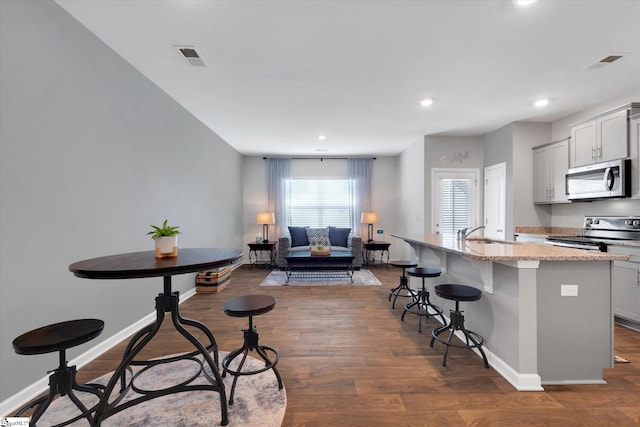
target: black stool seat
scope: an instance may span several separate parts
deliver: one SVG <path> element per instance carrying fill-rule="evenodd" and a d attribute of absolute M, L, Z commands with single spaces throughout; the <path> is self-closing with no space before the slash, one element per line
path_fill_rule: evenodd
<path fill-rule="evenodd" d="M 233 399 L 238 377 L 242 375 L 251 375 L 260 373 L 270 369 L 273 371 L 277 379 L 279 389 L 283 389 L 283 384 L 279 373 L 276 368 L 279 358 L 279 353 L 274 349 L 270 347 L 260 345 L 257 329 L 253 324 L 253 316 L 261 315 L 270 311 L 274 308 L 276 302 L 275 298 L 269 295 L 248 295 L 231 299 L 225 302 L 223 306 L 226 314 L 233 317 L 249 317 L 249 325 L 248 329 L 244 330 L 244 343 L 242 347 L 231 352 L 223 358 L 222 367 L 223 365 L 223 378 L 228 373 L 234 376 L 229 399 L 229 405 L 233 405 Z M 250 350 L 255 350 L 265 363 L 264 367 L 260 369 L 249 371 L 241 371 Z M 235 369 L 228 368 L 232 361 L 241 354 L 243 355 L 239 364 Z M 274 359 L 270 359 L 265 352 L 271 352 Z"/>
<path fill-rule="evenodd" d="M 464 323 L 464 316 L 459 308 L 460 301 L 470 302 L 479 300 L 482 296 L 482 292 L 476 288 L 464 285 L 454 284 L 444 284 L 435 286 L 435 291 L 438 296 L 445 299 L 455 301 L 455 310 L 450 310 L 450 323 L 434 330 L 430 342 L 432 348 L 436 340 L 446 345 L 442 366 L 446 366 L 446 361 L 448 353 L 450 347 L 467 348 L 477 348 L 482 356 L 485 367 L 489 367 L 487 358 L 482 348 L 483 342 L 483 338 L 478 334 L 465 328 Z M 458 330 L 462 332 L 465 338 L 465 344 L 452 343 L 453 334 Z M 449 330 L 448 338 L 445 340 L 438 336 Z"/>
<path fill-rule="evenodd" d="M 36 407 L 31 418 L 29 425 L 35 426 L 42 415 L 57 395 L 67 396 L 82 413 L 55 426 L 63 426 L 68 425 L 85 417 L 89 424 L 93 424 L 93 414 L 103 394 L 105 387 L 98 384 L 77 384 L 76 379 L 76 366 L 67 366 L 66 355 L 66 349 L 88 342 L 101 334 L 104 327 L 104 321 L 97 319 L 81 319 L 57 323 L 32 330 L 21 335 L 13 340 L 13 346 L 16 354 L 33 355 L 55 352 L 59 352 L 59 367 L 49 373 L 49 394 L 27 404 L 16 413 L 17 418 L 30 409 Z M 73 390 L 94 394 L 99 399 L 93 407 L 87 408 L 75 394 Z"/>
<path fill-rule="evenodd" d="M 435 291 L 438 296 L 445 299 L 456 301 L 476 301 L 480 299 L 482 294 L 480 290 L 476 288 L 464 285 L 452 284 L 446 284 L 442 285 L 435 286 Z"/>
<path fill-rule="evenodd" d="M 431 315 L 428 310 L 430 306 L 437 315 L 441 315 L 442 323 L 447 324 L 440 308 L 432 304 L 429 298 L 429 293 L 425 284 L 425 278 L 435 278 L 441 276 L 441 270 L 436 268 L 418 267 L 414 267 L 406 269 L 406 272 L 409 276 L 422 278 L 422 288 L 418 291 L 416 299 L 410 303 L 406 304 L 400 320 L 404 321 L 405 314 L 409 313 L 417 315 L 419 318 L 418 332 L 422 332 L 421 324 L 422 322 L 422 317 L 428 318 Z"/>
<path fill-rule="evenodd" d="M 264 314 L 272 310 L 275 306 L 276 301 L 275 298 L 269 295 L 248 295 L 234 298 L 225 302 L 223 306 L 226 314 L 232 317 L 247 317 Z"/>
<path fill-rule="evenodd" d="M 429 278 L 433 278 L 438 277 L 442 274 L 440 269 L 424 267 L 413 267 L 415 268 L 410 268 L 406 270 L 407 274 L 414 277 Z"/>
<path fill-rule="evenodd" d="M 57 323 L 32 330 L 21 335 L 13 340 L 13 346 L 16 354 L 32 355 L 49 353 L 77 346 L 93 339 L 102 333 L 104 326 L 104 321 L 96 319 L 81 319 Z"/>
<path fill-rule="evenodd" d="M 400 276 L 400 282 L 398 286 L 389 290 L 389 295 L 388 302 L 393 298 L 392 308 L 395 309 L 395 304 L 398 297 L 402 297 L 415 299 L 417 296 L 416 292 L 409 288 L 408 284 L 408 280 L 405 273 L 406 269 L 413 267 L 417 267 L 418 263 L 416 261 L 404 260 L 395 260 L 388 263 L 394 267 L 401 268 L 403 269 L 402 276 Z"/>
<path fill-rule="evenodd" d="M 402 268 L 406 268 L 415 267 L 419 264 L 415 261 L 403 260 L 393 260 L 395 261 L 390 261 L 389 264 L 395 267 Z"/>

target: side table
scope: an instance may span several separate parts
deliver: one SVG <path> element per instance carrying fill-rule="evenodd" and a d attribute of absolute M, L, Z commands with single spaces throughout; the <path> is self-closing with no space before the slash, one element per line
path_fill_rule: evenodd
<path fill-rule="evenodd" d="M 275 264 L 276 252 L 276 242 L 270 242 L 266 243 L 264 242 L 262 243 L 248 243 L 249 249 L 250 247 L 249 254 L 250 269 L 252 269 L 253 265 L 261 264 L 266 265 L 270 267 Z M 269 256 L 268 260 L 260 260 L 259 253 L 261 252 L 268 252 Z"/>
<path fill-rule="evenodd" d="M 375 258 L 376 252 L 380 252 L 380 263 L 385 264 L 388 269 L 389 257 L 389 249 L 390 243 L 382 241 L 371 241 L 369 242 L 363 242 L 363 261 L 365 265 L 375 264 Z M 386 254 L 386 262 L 384 260 Z"/>

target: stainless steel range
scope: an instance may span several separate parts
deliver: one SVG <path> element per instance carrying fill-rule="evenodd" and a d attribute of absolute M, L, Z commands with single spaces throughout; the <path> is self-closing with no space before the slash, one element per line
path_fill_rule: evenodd
<path fill-rule="evenodd" d="M 569 247 L 574 248 L 607 252 L 609 244 L 614 244 L 621 241 L 640 241 L 640 217 L 627 216 L 623 217 L 586 217 L 584 223 L 584 231 L 582 236 L 558 237 L 548 237 L 546 243 L 550 245 Z"/>

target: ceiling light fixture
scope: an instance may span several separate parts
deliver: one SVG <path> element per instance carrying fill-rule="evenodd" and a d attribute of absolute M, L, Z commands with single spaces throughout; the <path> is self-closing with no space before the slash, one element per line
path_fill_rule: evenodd
<path fill-rule="evenodd" d="M 549 103 L 548 99 L 540 99 L 534 102 L 534 106 L 539 107 L 537 108 L 545 107 Z"/>
<path fill-rule="evenodd" d="M 513 0 L 513 3 L 518 6 L 528 6 L 532 4 L 537 2 L 537 0 Z"/>
<path fill-rule="evenodd" d="M 429 98 L 419 101 L 422 106 L 429 106 L 433 104 L 433 100 Z"/>
<path fill-rule="evenodd" d="M 324 135 L 320 135 L 319 134 L 318 139 L 322 141 L 326 140 L 326 136 Z"/>

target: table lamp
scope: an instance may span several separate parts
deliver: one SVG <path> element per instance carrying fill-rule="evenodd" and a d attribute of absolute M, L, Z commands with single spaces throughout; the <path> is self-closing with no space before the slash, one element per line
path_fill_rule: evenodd
<path fill-rule="evenodd" d="M 262 233 L 263 237 L 263 243 L 269 243 L 268 236 L 268 226 L 271 224 L 275 224 L 275 218 L 273 212 L 258 212 L 256 222 L 263 225 L 263 229 Z"/>
<path fill-rule="evenodd" d="M 366 224 L 368 224 L 368 240 L 366 241 L 370 242 L 373 241 L 373 224 L 377 224 L 378 222 L 378 214 L 374 212 L 362 212 L 361 217 L 361 223 Z"/>

